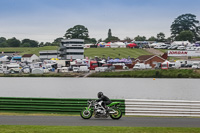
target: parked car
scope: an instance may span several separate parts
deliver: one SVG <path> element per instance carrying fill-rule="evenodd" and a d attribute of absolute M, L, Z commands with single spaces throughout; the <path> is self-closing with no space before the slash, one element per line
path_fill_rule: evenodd
<path fill-rule="evenodd" d="M 159 47 L 162 49 L 166 49 L 170 46 L 167 44 L 163 44 Z"/>
<path fill-rule="evenodd" d="M 200 49 L 200 47 L 195 47 L 194 49 L 197 51 L 199 51 Z"/>
<path fill-rule="evenodd" d="M 186 47 L 186 50 L 191 51 L 193 51 L 197 48 L 195 47 Z"/>
<path fill-rule="evenodd" d="M 185 46 L 180 46 L 176 49 L 179 50 L 185 50 L 186 49 Z"/>
<path fill-rule="evenodd" d="M 200 67 L 200 62 L 193 62 L 192 67 L 194 69 L 199 69 Z"/>
<path fill-rule="evenodd" d="M 104 71 L 110 72 L 115 71 L 115 66 L 111 66 L 109 67 Z"/>
<path fill-rule="evenodd" d="M 104 72 L 109 68 L 107 67 L 96 67 L 95 70 L 95 72 Z"/>
<path fill-rule="evenodd" d="M 155 49 L 161 49 L 161 46 L 158 45 L 153 48 Z"/>
<path fill-rule="evenodd" d="M 73 67 L 73 72 L 79 72 L 79 67 Z"/>
<path fill-rule="evenodd" d="M 167 48 L 170 49 L 174 50 L 178 48 L 178 46 L 174 45 Z"/>

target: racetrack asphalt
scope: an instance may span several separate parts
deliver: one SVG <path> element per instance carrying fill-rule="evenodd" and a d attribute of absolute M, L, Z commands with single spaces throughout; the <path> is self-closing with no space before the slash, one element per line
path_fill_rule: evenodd
<path fill-rule="evenodd" d="M 104 119 L 92 118 L 88 120 L 85 120 L 78 116 L 6 116 L 2 115 L 1 117 L 0 115 L 0 125 L 36 125 L 55 126 L 113 126 L 132 127 L 200 127 L 200 118 L 179 118 L 169 117 L 171 118 L 163 117 L 123 117 L 119 120 L 113 120 L 110 118 Z"/>

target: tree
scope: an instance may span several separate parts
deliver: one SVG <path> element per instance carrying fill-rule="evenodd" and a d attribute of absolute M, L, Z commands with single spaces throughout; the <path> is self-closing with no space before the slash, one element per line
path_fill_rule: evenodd
<path fill-rule="evenodd" d="M 37 41 L 28 39 L 23 39 L 21 45 L 23 47 L 38 47 L 38 43 L 39 44 Z"/>
<path fill-rule="evenodd" d="M 63 41 L 63 38 L 61 37 L 57 38 L 56 38 L 52 44 L 54 46 L 59 46 L 61 42 L 62 39 Z"/>
<path fill-rule="evenodd" d="M 171 37 L 168 37 L 166 40 L 166 42 L 171 43 L 173 41 Z"/>
<path fill-rule="evenodd" d="M 166 41 L 165 40 L 165 34 L 161 32 L 157 34 L 157 41 L 162 42 Z"/>
<path fill-rule="evenodd" d="M 6 47 L 7 46 L 6 39 L 7 38 L 1 37 L 0 38 L 0 47 Z"/>
<path fill-rule="evenodd" d="M 146 37 L 144 36 L 139 36 L 139 35 L 133 39 L 136 41 L 145 41 L 146 39 Z"/>
<path fill-rule="evenodd" d="M 103 41 L 101 37 L 97 42 L 98 42 L 98 43 Z"/>
<path fill-rule="evenodd" d="M 21 43 L 19 40 L 14 37 L 10 39 L 9 39 L 6 41 L 8 46 L 11 47 L 20 47 L 20 43 Z"/>
<path fill-rule="evenodd" d="M 64 36 L 69 39 L 73 39 L 71 38 L 76 39 L 87 39 L 89 37 L 88 32 L 88 30 L 85 26 L 81 25 L 78 25 L 74 26 L 74 27 L 67 30 L 65 35 Z"/>
<path fill-rule="evenodd" d="M 108 34 L 108 38 L 111 37 L 112 37 L 111 29 L 109 29 Z"/>
<path fill-rule="evenodd" d="M 108 42 L 115 42 L 120 40 L 118 37 L 112 36 L 111 29 L 109 29 L 108 32 L 108 37 L 103 41 L 107 43 Z"/>
<path fill-rule="evenodd" d="M 171 26 L 171 34 L 173 38 L 175 38 L 183 31 L 190 31 L 194 34 L 195 40 L 199 37 L 200 33 L 200 29 L 199 22 L 200 21 L 196 20 L 196 16 L 192 14 L 184 14 L 179 16 L 178 16 L 174 21 Z"/>
<path fill-rule="evenodd" d="M 125 42 L 130 42 L 134 40 L 129 37 L 127 37 L 125 38 L 124 39 Z"/>
<path fill-rule="evenodd" d="M 190 31 L 183 31 L 174 39 L 177 41 L 186 41 L 193 42 L 194 40 L 194 34 Z"/>
<path fill-rule="evenodd" d="M 113 36 L 108 38 L 107 38 L 103 41 L 107 43 L 110 42 L 116 42 L 121 40 L 117 37 Z"/>
<path fill-rule="evenodd" d="M 94 38 L 89 38 L 85 39 L 85 42 L 83 43 L 87 44 L 92 43 L 92 44 L 96 44 L 97 42 L 98 41 Z"/>
<path fill-rule="evenodd" d="M 50 46 L 53 45 L 49 42 L 47 42 L 43 45 L 46 46 Z"/>
<path fill-rule="evenodd" d="M 150 41 L 156 41 L 157 39 L 153 36 L 152 36 L 147 40 Z"/>
<path fill-rule="evenodd" d="M 44 42 L 40 42 L 42 43 L 39 43 L 39 47 L 43 47 L 44 46 Z"/>

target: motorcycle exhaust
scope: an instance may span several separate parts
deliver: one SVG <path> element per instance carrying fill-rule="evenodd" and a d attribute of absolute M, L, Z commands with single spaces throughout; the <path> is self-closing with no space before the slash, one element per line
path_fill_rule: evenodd
<path fill-rule="evenodd" d="M 111 114 L 115 114 L 117 112 L 115 111 L 116 112 L 113 111 L 108 112 Z"/>

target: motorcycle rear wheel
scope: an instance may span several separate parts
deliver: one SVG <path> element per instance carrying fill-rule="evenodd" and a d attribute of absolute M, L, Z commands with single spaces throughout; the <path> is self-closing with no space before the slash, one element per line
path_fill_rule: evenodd
<path fill-rule="evenodd" d="M 115 120 L 117 120 L 121 118 L 122 116 L 122 111 L 118 108 L 114 108 L 112 109 L 116 111 L 116 113 L 114 114 L 110 114 L 110 117 Z"/>
<path fill-rule="evenodd" d="M 92 116 L 92 112 L 93 111 L 84 109 L 80 112 L 80 116 L 84 119 L 90 119 Z"/>

